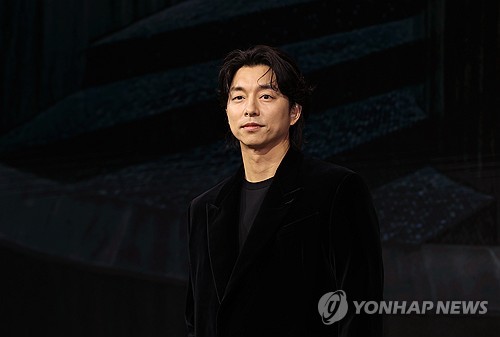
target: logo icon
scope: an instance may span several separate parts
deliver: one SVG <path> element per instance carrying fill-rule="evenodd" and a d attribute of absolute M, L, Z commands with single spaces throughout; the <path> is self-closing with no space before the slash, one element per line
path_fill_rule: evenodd
<path fill-rule="evenodd" d="M 329 292 L 323 295 L 320 299 L 318 303 L 318 310 L 324 324 L 330 325 L 344 318 L 348 310 L 348 306 L 345 292 L 342 290 L 338 290 L 334 292 Z"/>

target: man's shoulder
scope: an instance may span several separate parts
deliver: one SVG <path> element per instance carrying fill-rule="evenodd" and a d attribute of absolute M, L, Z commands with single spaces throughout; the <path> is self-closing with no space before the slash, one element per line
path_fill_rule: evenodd
<path fill-rule="evenodd" d="M 346 167 L 321 159 L 314 157 L 308 156 L 304 156 L 303 167 L 303 173 L 308 177 L 314 179 L 319 179 L 321 180 L 326 179 L 341 180 L 351 175 L 357 175 L 357 173 L 350 169 Z"/>
<path fill-rule="evenodd" d="M 335 191 L 335 194 L 340 193 L 346 193 L 346 191 L 356 192 L 366 191 L 368 186 L 364 178 L 357 172 L 347 167 L 320 159 L 317 158 L 304 156 L 302 168 L 303 175 L 302 180 L 304 185 L 310 190 L 321 195 L 321 191 L 328 193 Z"/>
<path fill-rule="evenodd" d="M 229 176 L 225 178 L 224 178 L 214 186 L 203 192 L 197 196 L 192 199 L 191 204 L 194 205 L 210 203 L 214 203 L 216 198 L 221 190 L 233 177 L 234 176 Z"/>

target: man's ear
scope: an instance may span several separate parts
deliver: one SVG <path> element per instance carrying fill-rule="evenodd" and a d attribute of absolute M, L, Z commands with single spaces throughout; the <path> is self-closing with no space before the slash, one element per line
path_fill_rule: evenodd
<path fill-rule="evenodd" d="M 290 125 L 294 125 L 299 119 L 301 115 L 302 110 L 302 106 L 300 104 L 296 103 L 294 103 L 291 108 L 290 111 Z"/>

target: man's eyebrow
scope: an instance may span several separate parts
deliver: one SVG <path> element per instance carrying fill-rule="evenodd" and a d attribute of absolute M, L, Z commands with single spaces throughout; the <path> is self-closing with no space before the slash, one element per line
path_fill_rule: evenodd
<path fill-rule="evenodd" d="M 259 89 L 262 90 L 270 89 L 276 91 L 278 90 L 271 84 L 265 84 L 263 85 L 259 85 Z M 245 91 L 245 89 L 243 87 L 239 86 L 234 86 L 229 89 L 230 92 L 237 91 Z"/>

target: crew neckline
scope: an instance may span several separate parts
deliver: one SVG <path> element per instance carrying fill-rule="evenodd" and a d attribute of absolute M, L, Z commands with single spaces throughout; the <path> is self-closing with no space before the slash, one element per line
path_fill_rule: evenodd
<path fill-rule="evenodd" d="M 256 190 L 266 188 L 270 186 L 272 182 L 274 177 L 272 177 L 265 180 L 258 182 L 250 182 L 245 179 L 244 178 L 243 184 L 243 188 L 247 189 L 248 190 Z"/>

